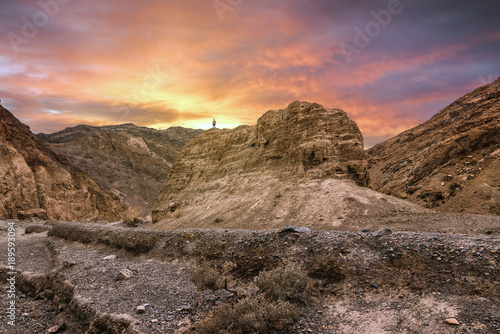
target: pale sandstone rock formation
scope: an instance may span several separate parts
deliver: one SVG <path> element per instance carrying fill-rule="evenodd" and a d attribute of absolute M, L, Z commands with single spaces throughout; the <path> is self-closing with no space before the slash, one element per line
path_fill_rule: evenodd
<path fill-rule="evenodd" d="M 368 150 L 369 160 L 369 170 L 372 188 L 387 194 L 407 199 L 424 206 L 446 212 L 458 212 L 500 215 L 500 78 L 491 84 L 481 87 L 459 99 L 438 113 L 428 121 Z"/>
<path fill-rule="evenodd" d="M 22 218 L 37 217 L 43 219 L 73 220 L 78 219 L 118 219 L 127 214 L 126 210 L 121 206 L 118 198 L 100 187 L 87 175 L 78 169 L 68 164 L 48 148 L 32 134 L 28 127 L 15 118 L 9 111 L 0 106 L 0 218 Z"/>
<path fill-rule="evenodd" d="M 357 126 L 342 110 L 325 108 L 315 103 L 297 101 L 292 103 L 285 109 L 267 111 L 254 126 L 242 126 L 229 130 L 212 129 L 190 141 L 184 148 L 171 169 L 153 210 L 153 220 L 158 228 L 212 227 L 257 229 L 281 227 L 289 224 L 327 229 L 339 226 L 343 218 L 364 215 L 385 215 L 392 209 L 402 209 L 408 212 L 423 210 L 417 206 L 375 192 L 363 187 L 368 184 L 367 166 L 362 136 Z"/>

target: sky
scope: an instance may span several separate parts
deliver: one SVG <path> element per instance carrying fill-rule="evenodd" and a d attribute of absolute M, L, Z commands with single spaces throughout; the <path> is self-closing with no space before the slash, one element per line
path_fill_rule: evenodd
<path fill-rule="evenodd" d="M 220 127 L 231 128 L 241 124 L 255 125 L 258 118 L 268 110 L 284 108 L 295 99 L 316 102 L 326 107 L 343 109 L 358 125 L 364 137 L 366 148 L 379 143 L 427 120 L 450 103 L 478 87 L 496 80 L 500 75 L 500 0 L 373 0 L 369 1 L 311 0 L 89 0 L 0 0 L 0 103 L 35 132 L 52 133 L 77 124 L 104 125 L 128 123 L 160 129 L 175 126 L 210 128 L 214 117 Z"/>

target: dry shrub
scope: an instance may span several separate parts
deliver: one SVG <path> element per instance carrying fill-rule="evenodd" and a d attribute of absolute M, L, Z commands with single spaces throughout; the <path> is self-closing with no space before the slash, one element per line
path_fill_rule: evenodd
<path fill-rule="evenodd" d="M 291 263 L 283 267 L 282 267 L 269 271 L 262 271 L 257 278 L 255 283 L 261 291 L 274 300 L 287 300 L 302 293 L 306 288 L 308 281 L 308 277 L 306 273 L 298 263 Z"/>
<path fill-rule="evenodd" d="M 139 223 L 134 220 L 125 220 L 123 223 L 125 227 L 131 228 L 135 228 L 138 227 Z"/>
<path fill-rule="evenodd" d="M 196 333 L 205 334 L 218 334 L 220 330 L 229 330 L 229 333 L 268 333 L 273 330 L 282 330 L 299 318 L 299 312 L 297 307 L 285 301 L 268 301 L 264 296 L 260 295 L 246 298 L 233 305 L 226 304 L 222 305 L 216 309 L 211 317 L 205 320 L 197 326 Z"/>
<path fill-rule="evenodd" d="M 218 271 L 210 267 L 208 264 L 204 263 L 201 267 L 198 267 L 192 270 L 191 276 L 190 278 L 191 280 L 199 290 L 206 290 L 208 289 L 214 291 L 224 288 L 225 284 L 224 279 Z"/>

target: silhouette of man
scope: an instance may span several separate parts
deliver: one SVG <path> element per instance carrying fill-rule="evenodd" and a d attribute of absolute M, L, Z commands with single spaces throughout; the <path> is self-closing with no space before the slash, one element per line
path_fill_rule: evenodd
<path fill-rule="evenodd" d="M 215 127 L 216 129 L 216 121 L 214 118 L 212 124 L 214 129 Z"/>

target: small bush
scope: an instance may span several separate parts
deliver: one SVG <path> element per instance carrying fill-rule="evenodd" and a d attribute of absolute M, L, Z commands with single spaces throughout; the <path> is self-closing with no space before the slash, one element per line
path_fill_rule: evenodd
<path fill-rule="evenodd" d="M 206 290 L 208 289 L 214 291 L 224 288 L 225 284 L 224 279 L 219 272 L 212 268 L 206 263 L 199 267 L 192 270 L 191 276 L 191 280 L 199 290 Z"/>
<path fill-rule="evenodd" d="M 138 227 L 138 223 L 134 220 L 125 220 L 123 223 L 125 227 L 131 228 L 135 228 Z"/>
<path fill-rule="evenodd" d="M 279 301 L 275 302 L 266 300 L 262 295 L 245 298 L 234 305 L 224 304 L 216 309 L 211 317 L 205 320 L 197 326 L 196 333 L 205 334 L 218 334 L 220 330 L 230 330 L 230 333 L 268 333 L 272 330 L 281 330 L 295 321 L 299 317 L 299 312 L 297 307 L 285 301 Z"/>
<path fill-rule="evenodd" d="M 291 263 L 283 267 L 268 271 L 261 272 L 257 278 L 255 283 L 261 291 L 274 300 L 286 300 L 298 295 L 304 291 L 308 282 L 308 277 L 306 273 L 299 264 Z"/>

